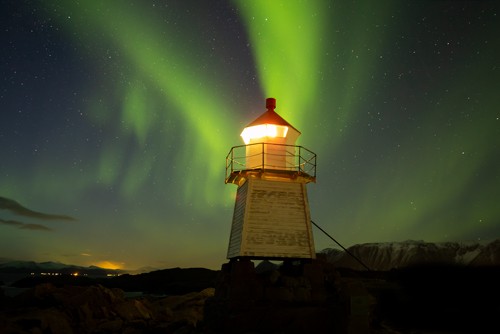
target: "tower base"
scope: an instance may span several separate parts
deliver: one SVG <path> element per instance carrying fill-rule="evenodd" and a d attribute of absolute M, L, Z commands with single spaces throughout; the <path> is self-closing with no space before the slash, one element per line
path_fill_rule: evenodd
<path fill-rule="evenodd" d="M 313 239 L 306 185 L 302 182 L 265 180 L 256 178 L 250 178 L 238 188 L 234 211 L 227 257 L 228 259 L 239 258 L 251 258 L 284 259 L 291 258 L 300 259 L 304 258 L 314 259 L 316 255 Z"/>

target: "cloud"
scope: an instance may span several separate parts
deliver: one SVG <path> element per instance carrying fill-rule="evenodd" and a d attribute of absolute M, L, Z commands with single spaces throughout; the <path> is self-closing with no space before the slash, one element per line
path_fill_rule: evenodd
<path fill-rule="evenodd" d="M 52 231 L 53 230 L 43 225 L 37 224 L 29 224 L 13 220 L 6 220 L 0 219 L 0 224 L 15 226 L 21 229 L 38 230 L 48 231 Z"/>
<path fill-rule="evenodd" d="M 14 200 L 3 197 L 0 196 L 0 210 L 8 210 L 16 214 L 21 216 L 39 219 L 44 220 L 60 220 L 73 221 L 77 219 L 66 215 L 52 214 L 43 213 L 31 210 L 23 206 Z M 32 224 L 23 224 L 26 225 L 30 225 Z M 33 224 L 34 225 L 38 224 Z"/>
<path fill-rule="evenodd" d="M 20 229 L 38 230 L 48 231 L 52 231 L 52 229 L 43 225 L 39 224 L 25 224 L 19 228 L 22 228 Z"/>

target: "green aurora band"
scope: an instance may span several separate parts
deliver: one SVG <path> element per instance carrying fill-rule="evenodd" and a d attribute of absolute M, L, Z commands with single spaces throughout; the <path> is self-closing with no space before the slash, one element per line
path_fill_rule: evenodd
<path fill-rule="evenodd" d="M 372 110 L 365 102 L 379 90 L 370 84 L 376 78 L 402 74 L 397 72 L 399 65 L 385 62 L 386 48 L 394 48 L 390 43 L 413 31 L 402 32 L 387 26 L 397 27 L 395 16 L 399 16 L 401 27 L 409 13 L 401 13 L 396 2 L 386 2 L 382 5 L 368 1 L 355 4 L 325 1 L 252 1 L 234 0 L 247 26 L 262 86 L 267 96 L 277 97 L 279 110 L 284 117 L 306 134 L 301 137 L 311 149 L 320 151 L 319 162 L 323 161 L 321 154 L 329 156 L 328 160 L 349 161 L 345 164 L 356 171 L 343 173 L 347 175 L 357 174 L 356 189 L 339 178 L 331 185 L 331 198 L 312 201 L 314 218 L 314 206 L 320 212 L 337 200 L 336 207 L 344 210 L 321 215 L 322 222 L 336 227 L 345 239 L 363 241 L 359 236 L 368 234 L 374 240 L 396 240 L 403 230 L 410 238 L 416 235 L 425 240 L 462 240 L 479 228 L 485 236 L 500 220 L 500 210 L 491 202 L 499 196 L 499 179 L 492 165 L 499 145 L 492 145 L 499 136 L 498 118 L 488 113 L 499 105 L 498 96 L 494 91 L 494 80 L 489 81 L 488 90 L 474 86 L 473 82 L 481 82 L 492 75 L 476 71 L 484 60 L 481 56 L 459 62 L 469 65 L 460 68 L 462 80 L 455 80 L 455 84 L 429 77 L 429 87 L 424 88 L 422 93 L 431 95 L 429 104 L 414 99 L 414 92 L 405 92 L 407 101 L 427 110 L 426 115 L 433 115 L 428 119 L 415 120 L 415 123 L 427 124 L 425 128 L 411 128 L 411 119 L 397 125 L 403 129 L 395 129 L 386 110 Z M 318 182 L 321 183 L 321 173 L 337 173 L 341 162 L 333 166 L 320 166 Z M 475 182 L 492 176 L 490 189 L 477 189 Z M 376 147 L 369 142 L 375 137 L 387 141 L 386 147 Z M 454 117 L 456 123 L 445 125 L 450 113 L 462 113 L 464 117 Z M 473 109 L 478 100 L 488 101 L 486 110 Z M 369 157 L 367 165 L 358 165 L 356 156 Z M 328 118 L 336 119 L 335 124 L 317 127 Z M 406 98 L 400 95 L 384 97 L 394 101 Z M 390 132 L 398 134 L 398 141 L 391 142 Z M 364 118 L 371 128 L 365 128 L 360 124 Z M 324 113 L 335 113 L 336 117 L 325 117 Z M 491 41 L 495 38 L 491 35 L 481 37 Z M 379 155 L 371 157 L 370 148 Z M 390 130 L 384 133 L 377 126 Z M 407 111 L 396 107 L 403 114 Z M 470 112 L 480 114 L 471 117 Z"/>
<path fill-rule="evenodd" d="M 307 116 L 303 111 L 313 106 L 321 75 L 320 60 L 322 50 L 321 37 L 326 31 L 324 12 L 322 6 L 316 2 L 282 1 L 234 1 L 246 23 L 259 75 L 259 79 L 266 95 L 277 99 L 282 116 L 300 129 Z"/>
<path fill-rule="evenodd" d="M 98 180 L 104 186 L 119 185 L 123 195 L 132 198 L 155 173 L 167 173 L 183 185 L 183 203 L 200 208 L 210 206 L 226 204 L 232 189 L 220 186 L 223 176 L 223 160 L 230 147 L 226 139 L 235 135 L 230 130 L 236 122 L 223 104 L 222 92 L 230 88 L 223 81 L 217 85 L 212 85 L 213 75 L 207 70 L 215 65 L 198 66 L 194 56 L 206 51 L 191 49 L 196 43 L 186 43 L 182 40 L 196 38 L 195 33 L 184 31 L 183 36 L 157 33 L 163 30 L 160 17 L 155 16 L 155 12 L 132 6 L 125 6 L 115 1 L 87 1 L 82 3 L 54 1 L 50 9 L 60 12 L 60 18 L 77 44 L 82 40 L 92 46 L 92 52 L 110 59 L 108 82 L 101 83 L 104 94 L 92 97 L 87 112 L 91 121 L 116 133 L 117 141 L 104 143 L 98 165 L 89 167 L 96 171 L 86 174 Z M 114 113 L 113 102 L 117 98 L 122 101 L 120 116 Z M 182 137 L 184 150 L 174 146 L 179 140 L 176 136 Z M 80 187 L 86 187 L 93 182 L 80 179 Z M 221 190 L 227 194 L 223 197 L 212 189 Z M 109 49 L 118 50 L 117 54 L 109 55 Z M 127 83 L 123 84 L 120 76 L 127 77 Z M 158 98 L 165 100 L 163 105 L 157 104 Z"/>

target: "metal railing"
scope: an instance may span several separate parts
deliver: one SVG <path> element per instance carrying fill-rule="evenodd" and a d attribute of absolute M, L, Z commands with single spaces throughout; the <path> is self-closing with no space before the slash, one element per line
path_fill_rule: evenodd
<path fill-rule="evenodd" d="M 263 143 L 255 143 L 253 144 L 233 146 L 226 157 L 226 172 L 225 179 L 227 184 L 231 180 L 235 173 L 239 173 L 247 171 L 274 171 L 295 172 L 301 175 L 305 175 L 312 179 L 316 178 L 316 154 L 304 147 L 292 145 Z"/>

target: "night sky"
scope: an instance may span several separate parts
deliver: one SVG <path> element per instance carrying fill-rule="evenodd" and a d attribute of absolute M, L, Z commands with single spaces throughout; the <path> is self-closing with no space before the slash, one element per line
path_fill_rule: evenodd
<path fill-rule="evenodd" d="M 297 143 L 317 153 L 317 182 L 307 185 L 312 219 L 345 247 L 358 243 L 412 240 L 481 242 L 500 238 L 500 2 L 496 1 L 152 1 L 123 1 L 3 0 L 0 9 L 0 259 L 54 261 L 71 264 L 133 269 L 137 268 L 202 267 L 218 269 L 226 259 L 236 186 L 224 183 L 225 158 L 231 147 L 243 144 L 240 134 L 244 127 L 265 111 L 265 98 L 276 97 L 278 113 L 302 133 Z M 313 226 L 317 251 L 336 245 Z"/>

